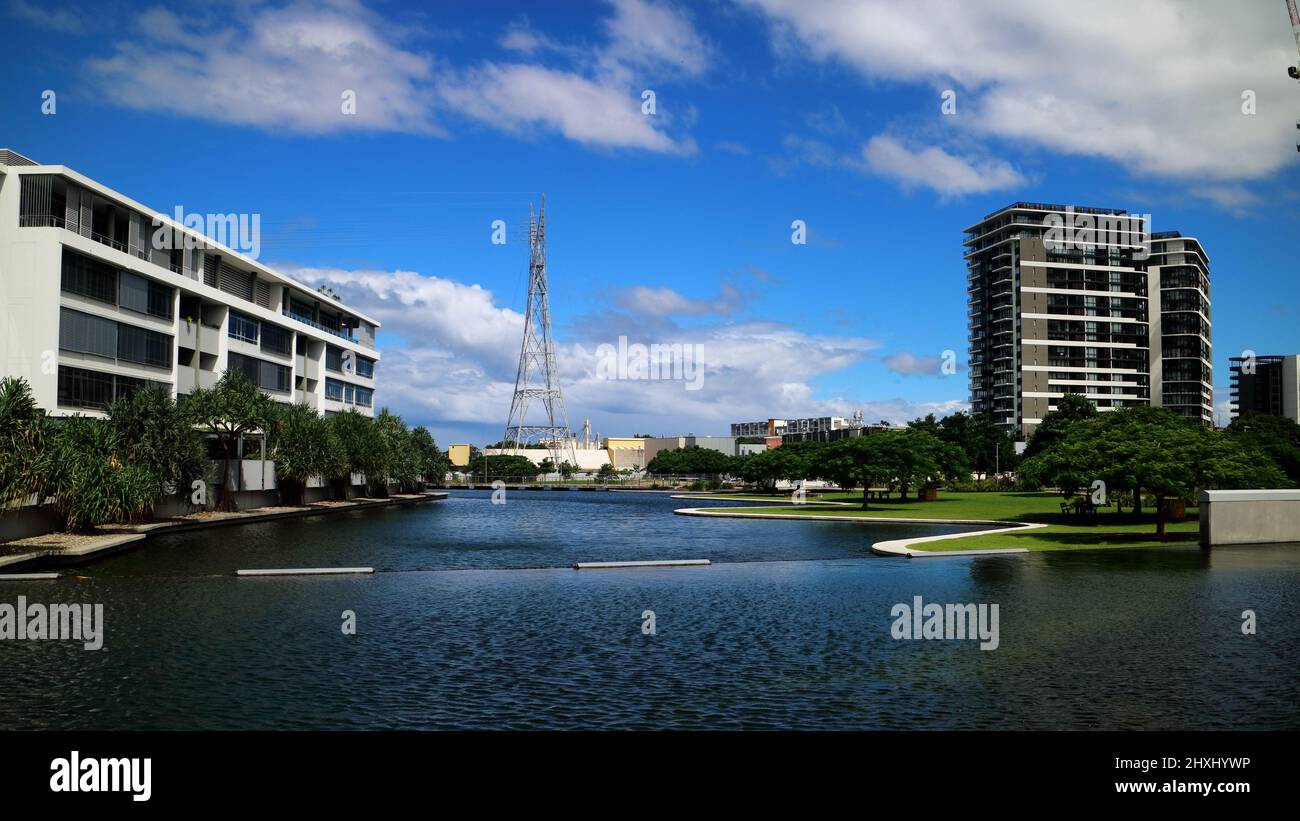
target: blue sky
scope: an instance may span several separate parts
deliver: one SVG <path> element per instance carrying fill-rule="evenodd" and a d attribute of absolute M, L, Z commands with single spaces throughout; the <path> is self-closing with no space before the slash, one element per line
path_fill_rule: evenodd
<path fill-rule="evenodd" d="M 1300 351 L 1300 268 L 1296 255 L 1300 86 L 1284 73 L 1297 59 L 1283 3 L 1177 3 L 1155 0 L 1105 5 L 1080 20 L 1070 4 L 1011 1 L 980 9 L 938 2 L 846 4 L 761 0 L 674 3 L 646 0 L 580 3 L 208 3 L 172 9 L 110 2 L 62 5 L 0 0 L 10 41 L 0 59 L 0 145 L 76 169 L 160 210 L 257 213 L 262 219 L 262 261 L 341 291 L 347 301 L 383 320 L 379 400 L 447 442 L 496 440 L 509 406 L 525 298 L 527 209 L 546 192 L 553 315 L 571 425 L 610 434 L 725 433 L 730 421 L 831 413 L 897 420 L 966 406 L 964 227 L 1012 200 L 1079 203 L 1151 213 L 1154 227 L 1199 236 L 1212 259 L 1216 385 L 1225 404 L 1229 355 Z M 706 379 L 698 392 L 676 383 L 597 379 L 595 350 L 622 335 L 633 342 L 702 344 Z M 938 371 L 945 349 L 959 353 L 957 375 Z M 507 244 L 491 245 L 491 222 L 507 222 Z M 796 218 L 808 225 L 807 245 L 789 241 Z M 40 111 L 46 88 L 57 92 L 55 115 Z M 345 89 L 356 94 L 356 114 L 340 111 Z M 655 93 L 655 113 L 642 113 L 644 90 Z M 955 114 L 940 110 L 948 89 L 955 91 Z"/>

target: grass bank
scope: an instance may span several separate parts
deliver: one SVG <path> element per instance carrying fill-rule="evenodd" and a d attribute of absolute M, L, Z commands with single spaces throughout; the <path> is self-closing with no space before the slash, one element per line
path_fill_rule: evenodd
<path fill-rule="evenodd" d="M 1167 539 L 1156 540 L 1154 511 L 1137 516 L 1105 510 L 1092 516 L 1062 514 L 1059 507 L 1062 496 L 1052 493 L 990 492 L 941 492 L 939 500 L 929 502 L 890 500 L 872 501 L 868 510 L 859 509 L 860 493 L 832 493 L 822 496 L 823 501 L 853 502 L 852 507 L 814 502 L 803 505 L 783 505 L 778 507 L 708 508 L 709 512 L 733 512 L 842 517 L 848 519 L 892 519 L 978 520 L 1041 523 L 1047 527 L 1015 532 L 948 538 L 920 544 L 914 549 L 932 551 L 1023 548 L 1033 551 L 1044 551 L 1125 547 L 1152 547 L 1197 542 L 1199 524 L 1196 507 L 1188 507 L 1186 520 L 1166 523 Z"/>

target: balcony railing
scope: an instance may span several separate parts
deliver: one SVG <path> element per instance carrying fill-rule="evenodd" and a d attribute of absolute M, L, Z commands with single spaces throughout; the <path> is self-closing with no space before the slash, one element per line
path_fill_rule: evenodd
<path fill-rule="evenodd" d="M 283 314 L 297 321 L 312 327 L 322 330 L 346 340 L 356 342 L 357 338 L 351 334 L 350 330 L 337 329 L 323 324 L 299 314 L 284 311 Z"/>

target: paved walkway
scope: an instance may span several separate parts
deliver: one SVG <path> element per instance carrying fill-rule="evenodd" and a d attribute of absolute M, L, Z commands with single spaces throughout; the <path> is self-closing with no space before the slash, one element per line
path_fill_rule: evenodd
<path fill-rule="evenodd" d="M 138 524 L 105 524 L 89 534 L 50 533 L 4 543 L 5 555 L 0 555 L 0 569 L 12 569 L 20 565 L 62 565 L 83 563 L 137 545 L 149 536 L 208 528 L 365 509 L 403 505 L 446 499 L 448 494 L 443 492 L 395 494 L 385 498 L 360 498 L 344 501 L 327 500 L 300 506 L 273 506 L 233 512 L 207 511 Z"/>
<path fill-rule="evenodd" d="M 995 529 L 990 529 L 961 534 L 948 534 L 877 542 L 870 546 L 873 553 L 886 556 L 927 557 L 998 555 L 1028 553 L 1026 548 L 1007 548 L 968 550 L 912 550 L 911 545 L 940 540 L 952 540 L 974 535 L 985 535 L 1046 527 L 1046 524 L 985 520 L 847 516 L 812 514 L 756 513 L 743 508 L 721 511 L 698 508 L 675 509 L 674 514 L 709 517 L 829 521 L 845 523 L 877 524 L 884 523 L 993 525 Z M 830 504 L 852 507 L 851 503 L 831 502 L 818 502 L 819 506 Z"/>

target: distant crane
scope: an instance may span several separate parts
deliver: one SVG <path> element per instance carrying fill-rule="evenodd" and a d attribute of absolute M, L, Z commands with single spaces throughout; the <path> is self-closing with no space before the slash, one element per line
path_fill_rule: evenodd
<path fill-rule="evenodd" d="M 1296 41 L 1298 54 L 1300 54 L 1300 11 L 1297 10 L 1296 0 L 1286 0 L 1291 22 L 1292 31 Z M 1300 80 L 1300 62 L 1296 65 L 1288 66 L 1288 75 L 1294 79 Z"/>

